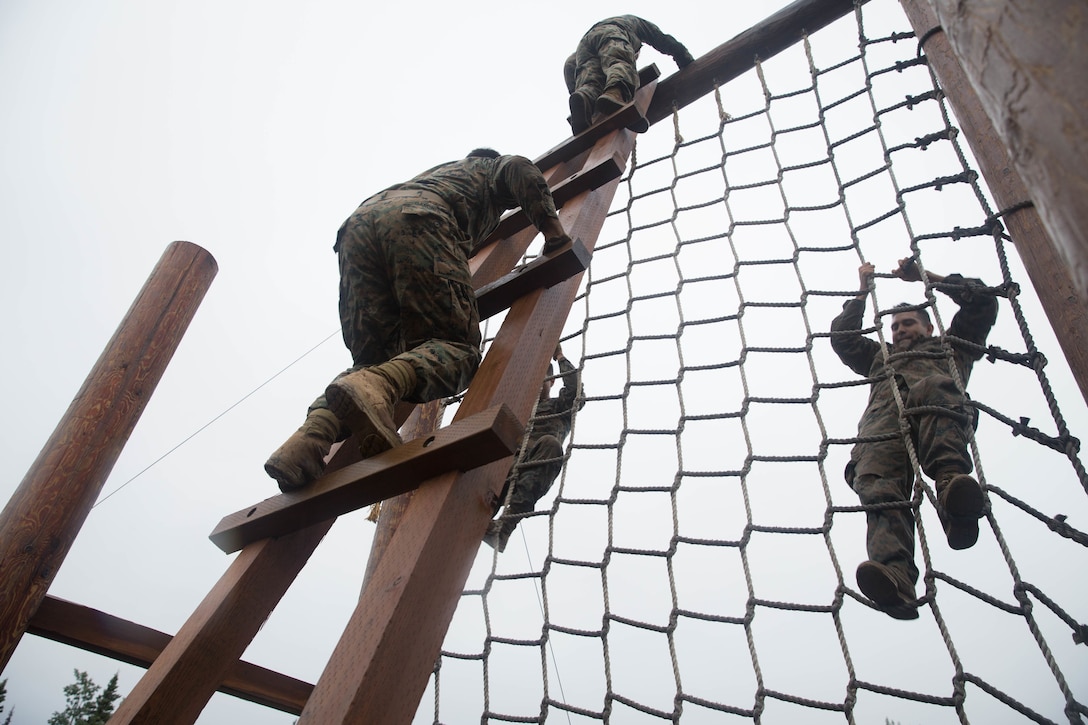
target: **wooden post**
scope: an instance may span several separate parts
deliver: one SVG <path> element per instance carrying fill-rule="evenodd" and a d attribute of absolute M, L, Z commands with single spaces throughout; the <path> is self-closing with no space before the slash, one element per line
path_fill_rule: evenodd
<path fill-rule="evenodd" d="M 187 242 L 174 242 L 168 247 L 45 446 L 0 515 L 0 671 L 6 665 L 45 595 L 182 337 L 218 270 L 215 260 L 206 250 Z"/>
<path fill-rule="evenodd" d="M 1081 301 L 1088 295 L 1088 89 L 1085 79 L 1088 69 L 1088 11 L 1083 0 L 928 0 L 984 110 L 1008 150 L 1012 166 L 1020 172 L 1043 221 L 1075 283 L 1075 293 Z"/>
<path fill-rule="evenodd" d="M 998 206 L 1002 209 L 1011 209 L 1026 201 L 1039 200 L 1026 187 L 1018 167 L 1010 158 L 1008 150 L 991 117 L 984 110 L 979 95 L 953 50 L 948 36 L 939 30 L 937 16 L 930 0 L 900 0 L 917 36 L 926 38 L 924 49 L 930 66 L 938 78 Z M 1038 207 L 1027 206 L 1005 215 L 1003 221 L 1015 243 L 1026 270 L 1057 337 L 1084 398 L 1088 402 L 1088 296 L 1075 276 L 1075 268 L 1066 261 L 1044 226 Z M 1088 178 L 1080 168 L 1081 180 Z M 1082 246 L 1080 256 L 1088 253 Z M 1079 129 L 1084 132 L 1084 118 Z"/>

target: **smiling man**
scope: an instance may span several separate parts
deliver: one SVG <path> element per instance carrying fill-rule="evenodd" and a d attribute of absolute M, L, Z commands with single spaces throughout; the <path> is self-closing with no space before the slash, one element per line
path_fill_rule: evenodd
<path fill-rule="evenodd" d="M 968 427 L 974 419 L 952 374 L 952 363 L 965 386 L 975 362 L 983 356 L 982 347 L 997 315 L 997 301 L 980 280 L 927 272 L 928 280 L 960 306 L 944 336 L 933 336 L 934 328 L 925 309 L 903 303 L 897 306 L 891 320 L 892 343 L 883 345 L 860 334 L 866 297 L 875 269 L 870 262 L 858 267 L 862 292 L 844 304 L 843 312 L 832 322 L 831 346 L 846 366 L 870 380 L 870 399 L 858 426 L 858 437 L 844 475 L 867 509 L 867 560 L 856 571 L 858 588 L 882 610 L 896 619 L 917 619 L 915 586 L 919 573 L 914 561 L 914 513 L 910 503 L 915 476 L 902 430 L 908 429 L 922 472 L 934 480 L 940 516 L 949 545 L 954 549 L 968 549 L 976 542 L 985 499 L 978 483 L 969 475 L 974 467 L 968 451 Z M 921 281 L 921 274 L 913 259 L 902 259 L 892 274 L 906 281 Z M 900 428 L 901 414 L 909 426 Z"/>

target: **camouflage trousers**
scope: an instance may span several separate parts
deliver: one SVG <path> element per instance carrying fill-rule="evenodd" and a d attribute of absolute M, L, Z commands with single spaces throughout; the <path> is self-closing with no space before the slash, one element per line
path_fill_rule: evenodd
<path fill-rule="evenodd" d="M 572 87 L 569 70 L 564 69 L 569 92 L 582 95 L 588 100 L 590 109 L 603 90 L 617 88 L 624 102 L 630 102 L 639 85 L 638 73 L 636 68 L 637 54 L 628 40 L 610 25 L 590 30 L 580 42 L 574 56 L 574 75 Z"/>
<path fill-rule="evenodd" d="M 509 484 L 512 487 L 504 514 L 521 514 L 533 511 L 537 502 L 548 492 L 563 467 L 563 450 L 561 442 L 553 435 L 543 435 L 531 441 L 525 456 L 519 464 Z"/>
<path fill-rule="evenodd" d="M 901 504 L 893 507 L 866 511 L 867 527 L 866 546 L 869 559 L 890 567 L 914 583 L 918 580 L 918 569 L 914 562 L 914 537 L 915 515 L 909 504 L 912 497 L 914 474 L 906 447 L 900 435 L 896 435 L 892 440 L 860 443 L 855 447 L 845 477 L 864 505 Z M 911 436 L 922 471 L 935 481 L 945 471 L 968 473 L 974 468 L 966 446 L 970 420 L 963 398 L 950 377 L 935 374 L 915 382 L 905 394 L 904 402 L 907 409 L 923 409 L 909 414 Z M 861 436 L 872 436 L 899 430 L 898 417 L 885 408 L 885 416 L 891 420 L 879 421 L 864 419 Z"/>
<path fill-rule="evenodd" d="M 467 261 L 464 237 L 447 208 L 436 202 L 395 198 L 365 203 L 343 224 L 338 239 L 340 274 L 340 315 L 343 339 L 352 356 L 354 366 L 337 377 L 394 359 L 407 361 L 416 373 L 417 385 L 404 399 L 419 403 L 453 395 L 466 389 L 481 361 L 481 339 L 478 310 Z M 326 407 L 323 397 L 315 401 L 311 408 Z"/>

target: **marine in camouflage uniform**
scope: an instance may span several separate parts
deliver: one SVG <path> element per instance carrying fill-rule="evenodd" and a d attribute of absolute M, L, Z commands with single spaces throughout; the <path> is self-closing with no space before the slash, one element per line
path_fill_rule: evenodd
<path fill-rule="evenodd" d="M 570 95 L 571 127 L 576 135 L 590 126 L 595 111 L 609 116 L 631 101 L 639 85 L 636 61 L 643 43 L 673 58 L 681 69 L 694 61 L 692 55 L 681 43 L 652 23 L 633 15 L 623 15 L 605 19 L 593 25 L 580 41 L 574 54 L 570 55 L 564 65 L 564 78 Z M 634 130 L 646 131 L 644 123 Z"/>
<path fill-rule="evenodd" d="M 523 515 L 534 510 L 537 502 L 548 492 L 563 467 L 563 442 L 571 430 L 574 411 L 582 409 L 584 402 L 578 371 L 562 353 L 561 347 L 557 347 L 554 356 L 564 384 L 556 398 L 549 397 L 553 381 L 550 377 L 543 383 L 540 397 L 533 417 L 532 428 L 526 441 L 524 456 L 516 455 L 514 460 L 519 461 L 512 469 L 506 485 L 509 495 L 502 517 L 489 525 L 484 541 L 501 552 L 505 550 L 507 540 Z"/>
<path fill-rule="evenodd" d="M 857 568 L 858 587 L 885 612 L 898 619 L 917 618 L 915 587 L 919 573 L 914 561 L 914 512 L 909 506 L 915 477 L 901 431 L 899 409 L 891 387 L 893 379 L 908 413 L 909 430 L 922 471 L 935 481 L 940 516 L 951 548 L 968 548 L 976 542 L 983 503 L 981 488 L 969 474 L 974 467 L 968 451 L 968 427 L 975 420 L 950 375 L 945 348 L 949 348 L 964 386 L 982 352 L 959 345 L 953 336 L 982 346 L 997 316 L 997 302 L 978 279 L 928 274 L 960 306 L 944 337 L 934 335 L 926 312 L 907 309 L 892 316 L 893 343 L 887 345 L 887 364 L 880 344 L 859 334 L 832 335 L 832 347 L 845 365 L 871 380 L 869 403 L 859 423 L 858 436 L 845 477 L 864 505 L 897 504 L 901 505 L 867 511 L 867 551 L 869 559 Z M 865 293 L 845 303 L 843 311 L 831 324 L 832 332 L 860 331 L 865 307 Z M 906 259 L 893 274 L 911 282 L 921 279 L 913 260 Z M 858 270 L 864 289 L 874 270 L 868 262 Z"/>
<path fill-rule="evenodd" d="M 267 461 L 265 468 L 285 492 L 305 486 L 322 473 L 331 443 L 355 432 L 364 457 L 385 451 L 401 442 L 392 419 L 393 408 L 400 399 L 419 403 L 459 393 L 468 386 L 481 360 L 479 317 L 468 264 L 470 251 L 495 229 L 504 211 L 520 206 L 545 237 L 545 253 L 552 253 L 571 241 L 559 222 L 553 199 L 541 171 L 524 156 L 503 156 L 489 149 L 477 149 L 464 159 L 441 164 L 365 200 L 341 226 L 334 247 L 340 258 L 340 317 L 344 342 L 352 354 L 353 367 L 342 373 L 310 407 L 305 424 Z"/>

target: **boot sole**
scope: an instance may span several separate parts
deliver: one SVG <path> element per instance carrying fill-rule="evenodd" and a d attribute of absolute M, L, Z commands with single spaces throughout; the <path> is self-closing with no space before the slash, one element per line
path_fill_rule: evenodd
<path fill-rule="evenodd" d="M 906 620 L 913 620 L 919 617 L 917 609 L 907 604 L 894 579 L 884 571 L 875 566 L 867 566 L 863 565 L 857 568 L 856 577 L 858 586 L 862 593 L 872 601 L 882 611 L 895 619 Z"/>
<path fill-rule="evenodd" d="M 979 533 L 978 519 L 983 515 L 984 503 L 982 491 L 978 483 L 968 475 L 953 480 L 944 498 L 945 515 L 943 523 L 948 543 L 953 550 L 961 550 L 971 548 L 977 541 Z"/>
<path fill-rule="evenodd" d="M 400 445 L 402 441 L 397 433 L 380 423 L 380 416 L 368 400 L 356 396 L 351 388 L 334 382 L 326 390 L 326 398 L 330 409 L 356 437 L 363 458 L 372 457 Z"/>

